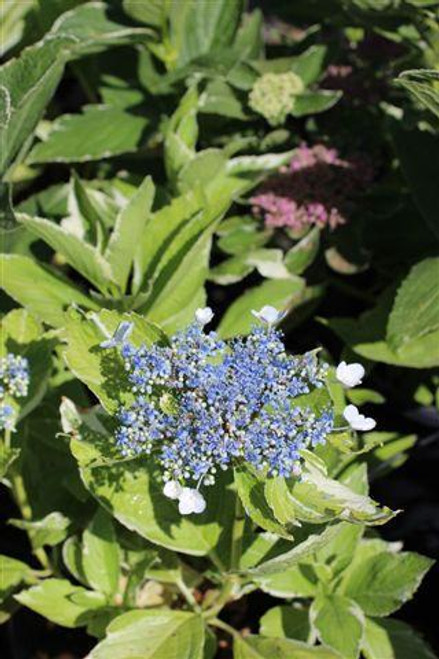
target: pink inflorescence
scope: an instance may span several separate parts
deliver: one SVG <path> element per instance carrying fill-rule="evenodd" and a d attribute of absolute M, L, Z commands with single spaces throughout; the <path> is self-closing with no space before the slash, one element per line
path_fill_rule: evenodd
<path fill-rule="evenodd" d="M 321 227 L 328 226 L 332 229 L 345 223 L 353 206 L 353 199 L 360 189 L 369 183 L 372 177 L 372 170 L 366 160 L 359 157 L 354 157 L 347 160 L 341 159 L 337 150 L 320 144 L 311 147 L 303 143 L 297 150 L 288 167 L 283 168 L 277 175 L 267 180 L 259 189 L 257 194 L 250 199 L 254 214 L 263 218 L 267 227 L 287 227 L 299 230 L 311 225 Z"/>

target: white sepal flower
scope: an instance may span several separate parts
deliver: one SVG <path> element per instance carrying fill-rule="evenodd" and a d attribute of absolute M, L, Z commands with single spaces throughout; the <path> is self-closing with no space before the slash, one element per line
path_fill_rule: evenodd
<path fill-rule="evenodd" d="M 195 312 L 195 318 L 197 322 L 198 323 L 202 326 L 206 325 L 212 321 L 214 315 L 212 309 L 209 307 L 205 307 L 203 308 L 198 308 Z"/>
<path fill-rule="evenodd" d="M 163 494 L 167 497 L 174 500 L 179 498 L 183 490 L 182 487 L 178 481 L 171 480 L 166 482 L 163 489 Z"/>
<path fill-rule="evenodd" d="M 285 312 L 280 312 L 275 308 L 269 305 L 267 305 L 262 307 L 259 311 L 253 310 L 251 312 L 257 319 L 269 325 L 273 325 L 279 322 L 285 316 Z"/>
<path fill-rule="evenodd" d="M 336 372 L 336 377 L 338 381 L 348 388 L 354 387 L 361 383 L 363 378 L 365 374 L 365 369 L 360 363 L 356 363 L 348 364 L 343 360 L 337 367 Z"/>
<path fill-rule="evenodd" d="M 206 506 L 206 502 L 204 498 L 201 493 L 197 490 L 192 488 L 183 488 L 179 497 L 179 512 L 183 515 L 187 515 L 193 513 L 199 514 L 205 511 Z"/>
<path fill-rule="evenodd" d="M 129 336 L 134 328 L 134 324 L 130 322 L 126 321 L 122 321 L 118 326 L 114 332 L 113 336 L 100 343 L 100 348 L 111 348 L 116 347 L 122 345 Z"/>
<path fill-rule="evenodd" d="M 365 431 L 369 431 L 376 427 L 376 422 L 373 418 L 365 416 L 359 412 L 358 408 L 354 405 L 348 405 L 344 410 L 343 415 L 346 420 L 349 424 L 354 430 Z"/>

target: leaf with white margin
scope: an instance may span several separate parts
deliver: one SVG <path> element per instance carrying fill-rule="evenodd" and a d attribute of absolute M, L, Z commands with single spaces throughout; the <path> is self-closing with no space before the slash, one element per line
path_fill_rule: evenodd
<path fill-rule="evenodd" d="M 203 655 L 204 635 L 204 625 L 201 617 L 193 613 L 173 610 L 134 610 L 123 614 L 112 621 L 106 631 L 106 638 L 95 647 L 89 655 L 89 659 L 132 659 L 136 658 L 150 659 L 162 657 L 168 659 L 202 659 Z"/>

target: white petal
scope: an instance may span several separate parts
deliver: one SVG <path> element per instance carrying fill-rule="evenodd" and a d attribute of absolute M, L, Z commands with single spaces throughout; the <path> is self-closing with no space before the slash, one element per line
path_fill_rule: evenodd
<path fill-rule="evenodd" d="M 206 508 L 206 501 L 201 493 L 197 491 L 194 495 L 194 499 L 193 512 L 199 514 L 201 514 Z"/>
<path fill-rule="evenodd" d="M 205 510 L 206 504 L 204 498 L 198 490 L 191 488 L 183 488 L 179 497 L 179 512 L 183 515 L 194 513 L 201 513 Z"/>
<path fill-rule="evenodd" d="M 376 425 L 376 421 L 370 417 L 366 417 L 358 411 L 357 407 L 353 405 L 348 405 L 345 409 L 343 413 L 344 418 L 348 421 L 349 425 L 355 430 L 366 431 L 372 430 Z"/>
<path fill-rule="evenodd" d="M 344 386 L 349 387 L 353 387 L 361 383 L 365 373 L 365 369 L 362 365 L 358 363 L 348 364 L 346 362 L 342 361 L 338 366 L 336 370 L 336 377 Z"/>
<path fill-rule="evenodd" d="M 198 323 L 203 326 L 209 323 L 210 323 L 213 318 L 214 315 L 212 310 L 209 306 L 204 308 L 198 308 L 195 312 L 195 318 Z"/>
<path fill-rule="evenodd" d="M 359 415 L 359 411 L 357 407 L 351 404 L 347 406 L 346 407 L 343 412 L 343 416 L 346 420 L 349 423 L 353 422 L 357 419 Z"/>
<path fill-rule="evenodd" d="M 181 494 L 183 489 L 181 485 L 176 481 L 171 480 L 165 483 L 163 490 L 163 494 L 167 497 L 171 499 L 178 499 Z"/>
<path fill-rule="evenodd" d="M 261 311 L 252 310 L 251 313 L 257 318 L 261 321 L 266 323 L 272 325 L 278 322 L 283 318 L 284 314 L 283 312 L 280 312 L 275 308 L 269 305 L 266 305 L 259 310 Z"/>

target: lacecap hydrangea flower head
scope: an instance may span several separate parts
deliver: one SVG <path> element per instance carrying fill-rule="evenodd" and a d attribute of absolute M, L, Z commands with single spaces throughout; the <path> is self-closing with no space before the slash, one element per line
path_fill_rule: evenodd
<path fill-rule="evenodd" d="M 128 339 L 131 328 L 129 323 L 121 323 L 113 338 L 100 344 L 105 348 L 119 347 L 135 400 L 130 406 L 121 408 L 117 414 L 118 426 L 115 436 L 117 445 L 124 456 L 154 455 L 162 470 L 164 496 L 177 500 L 181 514 L 202 513 L 206 505 L 201 488 L 213 485 L 218 473 L 238 465 L 247 464 L 267 476 L 301 476 L 301 450 L 322 444 L 333 430 L 333 413 L 330 408 L 317 415 L 298 398 L 324 385 L 328 368 L 318 362 L 315 352 L 294 356 L 287 354 L 283 345 L 281 332 L 274 327 L 284 316 L 270 305 L 252 313 L 258 320 L 248 336 L 235 338 L 226 343 L 213 332 L 205 332 L 204 327 L 214 317 L 210 308 L 198 309 L 193 323 L 173 337 L 168 345 L 133 346 Z M 358 365 L 346 365 L 340 372 L 345 386 L 353 386 L 360 382 Z"/>
<path fill-rule="evenodd" d="M 15 425 L 15 411 L 12 404 L 12 400 L 26 397 L 28 393 L 29 381 L 29 367 L 28 360 L 24 357 L 10 353 L 0 359 L 0 430 L 13 430 Z"/>

